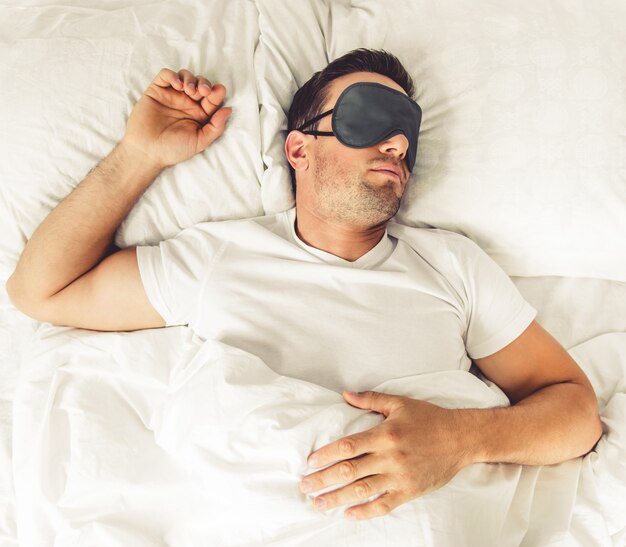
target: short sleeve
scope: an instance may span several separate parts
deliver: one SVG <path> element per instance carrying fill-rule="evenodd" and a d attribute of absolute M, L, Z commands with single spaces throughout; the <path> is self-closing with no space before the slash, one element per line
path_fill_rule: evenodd
<path fill-rule="evenodd" d="M 530 324 L 537 314 L 536 310 L 526 302 L 506 273 L 472 240 L 458 234 L 450 233 L 451 237 L 447 238 L 452 260 L 463 284 L 462 290 L 466 306 L 467 329 L 465 339 L 466 351 L 473 360 L 489 356 L 504 348 L 519 336 Z"/>
<path fill-rule="evenodd" d="M 142 282 L 149 301 L 166 322 L 166 326 L 185 325 L 196 321 L 200 294 L 215 258 L 219 255 L 224 242 L 212 235 L 207 228 L 207 222 L 187 228 L 174 237 L 153 246 L 137 246 L 136 251 L 137 261 Z"/>

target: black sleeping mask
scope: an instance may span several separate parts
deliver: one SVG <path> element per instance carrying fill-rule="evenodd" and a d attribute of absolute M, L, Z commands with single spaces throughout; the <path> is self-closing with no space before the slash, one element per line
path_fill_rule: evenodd
<path fill-rule="evenodd" d="M 359 82 L 349 86 L 342 92 L 337 100 L 334 108 L 304 123 L 298 130 L 306 134 L 322 136 L 335 136 L 343 145 L 353 148 L 366 148 L 388 139 L 397 134 L 403 134 L 409 143 L 405 159 L 409 172 L 412 172 L 416 159 L 418 137 L 422 113 L 420 106 L 406 95 L 390 87 L 375 82 Z M 306 127 L 332 113 L 332 132 L 314 131 L 301 131 Z"/>

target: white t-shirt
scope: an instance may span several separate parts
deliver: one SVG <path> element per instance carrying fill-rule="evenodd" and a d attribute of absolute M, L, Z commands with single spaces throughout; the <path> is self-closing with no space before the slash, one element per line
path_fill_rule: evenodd
<path fill-rule="evenodd" d="M 470 239 L 446 230 L 413 228 L 390 222 L 380 243 L 353 263 L 303 243 L 294 230 L 296 208 L 281 213 L 252 219 L 200 223 L 157 245 L 137 247 L 138 266 L 148 299 L 169 326 L 187 324 L 201 340 L 215 339 L 257 355 L 277 373 L 315 383 L 339 392 L 343 389 L 363 391 L 389 379 L 441 370 L 469 370 L 473 359 L 489 356 L 515 340 L 533 320 L 537 312 L 523 299 L 508 276 Z"/>

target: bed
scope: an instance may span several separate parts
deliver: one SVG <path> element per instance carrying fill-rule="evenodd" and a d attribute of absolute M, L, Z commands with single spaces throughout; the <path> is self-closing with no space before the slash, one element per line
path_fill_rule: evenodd
<path fill-rule="evenodd" d="M 626 86 L 626 4 L 620 0 L 527 2 L 401 0 L 391 3 L 373 0 L 65 1 L 29 0 L 0 7 L 0 155 L 0 545 L 25 547 L 42 545 L 173 546 L 221 545 L 620 546 L 626 545 Z M 245 218 L 282 211 L 294 205 L 284 148 L 286 116 L 294 91 L 326 63 L 357 47 L 385 49 L 399 57 L 414 78 L 423 115 L 417 162 L 396 221 L 416 227 L 438 227 L 473 238 L 505 271 L 538 314 L 536 320 L 564 346 L 586 372 L 597 394 L 604 434 L 588 455 L 552 466 L 476 464 L 462 470 L 448 485 L 375 520 L 348 522 L 340 508 L 319 514 L 297 487 L 310 452 L 338 438 L 380 424 L 380 415 L 349 407 L 340 394 L 313 383 L 276 374 L 255 355 L 213 341 L 203 343 L 186 327 L 124 332 L 97 332 L 39 323 L 13 308 L 4 287 L 30 235 L 45 217 L 121 139 L 132 106 L 161 67 L 187 68 L 227 87 L 226 105 L 234 108 L 227 130 L 207 151 L 162 173 L 136 204 L 115 235 L 118 247 L 156 243 L 202 221 Z M 474 375 L 458 371 L 390 380 L 373 389 L 425 399 L 447 407 L 489 407 L 509 404 L 501 390 Z"/>

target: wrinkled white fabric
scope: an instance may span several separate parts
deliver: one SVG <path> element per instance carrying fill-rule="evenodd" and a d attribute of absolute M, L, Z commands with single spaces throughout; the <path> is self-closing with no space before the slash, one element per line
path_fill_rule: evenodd
<path fill-rule="evenodd" d="M 607 334 L 571 350 L 590 377 L 599 396 L 606 433 L 594 453 L 556 465 L 535 467 L 503 464 L 476 464 L 465 468 L 441 489 L 404 504 L 385 517 L 354 523 L 343 519 L 344 506 L 319 515 L 312 507 L 308 496 L 299 492 L 298 480 L 310 471 L 305 462 L 310 452 L 341 437 L 371 428 L 381 422 L 381 415 L 350 407 L 337 393 L 314 384 L 276 374 L 257 357 L 214 341 L 198 345 L 186 328 L 155 331 L 120 334 L 42 328 L 19 380 L 14 421 L 14 468 L 21 545 L 153 545 L 163 541 L 172 546 L 213 545 L 436 545 L 573 545 L 610 545 L 610 536 L 624 528 L 626 480 L 623 422 L 626 412 L 626 387 L 623 382 L 602 382 L 604 368 L 612 366 L 611 377 L 626 373 L 626 334 Z M 507 405 L 507 399 L 496 386 L 488 385 L 465 371 L 446 371 L 389 381 L 375 387 L 379 391 L 423 399 L 448 407 L 486 407 Z"/>

